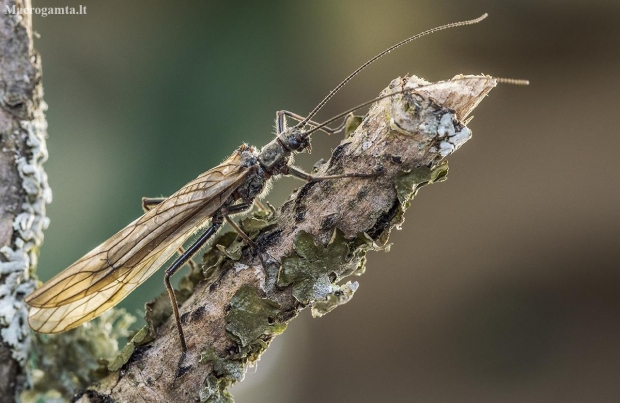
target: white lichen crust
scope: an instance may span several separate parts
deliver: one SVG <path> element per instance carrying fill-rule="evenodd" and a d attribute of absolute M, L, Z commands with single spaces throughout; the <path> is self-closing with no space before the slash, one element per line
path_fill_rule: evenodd
<path fill-rule="evenodd" d="M 34 113 L 33 120 L 24 120 L 20 122 L 22 135 L 26 135 L 27 155 L 16 156 L 17 169 L 22 180 L 22 185 L 25 195 L 25 201 L 21 206 L 21 213 L 17 214 L 13 222 L 14 237 L 12 247 L 5 246 L 1 248 L 0 274 L 5 280 L 0 286 L 0 338 L 11 347 L 13 358 L 23 367 L 27 361 L 30 339 L 30 331 L 27 324 L 28 307 L 22 299 L 35 289 L 35 280 L 31 275 L 37 262 L 38 249 L 43 241 L 43 231 L 50 224 L 45 212 L 45 205 L 51 202 L 51 192 L 43 166 L 48 156 L 46 145 L 47 127 L 44 115 L 46 104 L 42 102 Z"/>
<path fill-rule="evenodd" d="M 450 80 L 436 83 L 429 86 L 430 83 L 416 76 L 411 76 L 404 84 L 395 79 L 390 86 L 391 90 L 401 86 L 406 93 L 402 96 L 408 100 L 408 107 L 413 105 L 415 109 L 415 114 L 409 108 L 403 109 L 400 97 L 393 97 L 390 113 L 390 128 L 402 134 L 418 133 L 430 137 L 434 136 L 435 143 L 430 150 L 438 153 L 441 158 L 445 158 L 459 148 L 472 137 L 472 131 L 464 125 L 468 122 L 466 119 L 479 103 L 498 82 L 490 76 L 459 75 Z M 446 109 L 425 113 L 423 105 L 418 103 L 418 99 L 432 100 L 436 105 L 450 105 Z"/>

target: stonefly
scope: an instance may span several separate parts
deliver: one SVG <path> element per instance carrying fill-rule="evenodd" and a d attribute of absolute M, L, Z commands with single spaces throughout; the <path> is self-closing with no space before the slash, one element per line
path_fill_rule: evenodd
<path fill-rule="evenodd" d="M 100 315 L 117 304 L 169 260 L 179 250 L 181 255 L 166 269 L 164 279 L 173 309 L 183 352 L 187 351 L 176 298 L 169 278 L 194 256 L 218 230 L 227 221 L 247 243 L 258 250 L 257 246 L 229 216 L 249 210 L 256 199 L 267 192 L 270 180 L 280 175 L 291 175 L 307 181 L 314 181 L 356 177 L 365 178 L 377 176 L 373 174 L 350 173 L 339 175 L 313 176 L 289 164 L 290 157 L 309 148 L 311 134 L 318 130 L 333 134 L 344 129 L 344 123 L 336 128 L 329 128 L 329 124 L 357 109 L 377 101 L 404 92 L 399 91 L 376 98 L 322 123 L 311 120 L 334 94 L 363 69 L 379 58 L 399 47 L 418 38 L 440 30 L 477 23 L 486 18 L 486 14 L 476 19 L 444 25 L 421 33 L 397 43 L 366 62 L 339 84 L 305 117 L 286 111 L 276 112 L 276 138 L 260 149 L 243 144 L 221 164 L 205 172 L 166 199 L 143 199 L 144 214 L 43 285 L 25 299 L 30 308 L 28 322 L 33 330 L 43 333 L 59 333 L 78 326 Z M 182 249 L 184 243 L 201 228 L 201 234 L 186 250 Z M 296 125 L 288 127 L 286 117 L 299 121 Z"/>

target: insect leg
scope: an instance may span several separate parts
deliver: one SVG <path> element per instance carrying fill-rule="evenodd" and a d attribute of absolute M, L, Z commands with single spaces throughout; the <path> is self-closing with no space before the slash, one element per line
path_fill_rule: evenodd
<path fill-rule="evenodd" d="M 253 241 L 239 226 L 236 222 L 231 219 L 229 215 L 238 213 L 245 210 L 250 207 L 251 207 L 251 203 L 247 204 L 240 204 L 231 206 L 226 209 L 223 213 L 223 217 L 245 242 L 258 252 L 259 258 L 264 269 L 267 267 L 262 255 L 261 247 Z M 267 253 L 269 262 L 274 259 Z"/>
<path fill-rule="evenodd" d="M 277 122 L 276 126 L 277 133 L 281 133 L 285 130 L 287 126 L 286 121 L 286 117 L 289 117 L 301 122 L 306 118 L 291 111 L 282 110 L 277 112 L 277 116 L 276 120 Z M 333 134 L 341 132 L 345 128 L 347 119 L 345 118 L 342 124 L 335 128 L 325 127 L 319 129 L 329 134 Z M 321 124 L 311 120 L 307 123 L 313 126 L 317 126 Z"/>
<path fill-rule="evenodd" d="M 142 207 L 145 212 L 149 211 L 165 200 L 167 198 L 161 197 L 152 197 L 154 198 L 146 197 L 142 197 Z M 190 267 L 192 271 L 196 271 L 197 269 L 195 262 L 190 258 L 187 263 Z M 185 253 L 185 249 L 181 246 L 177 251 L 178 255 L 182 255 Z"/>
<path fill-rule="evenodd" d="M 142 200 L 142 207 L 145 213 L 149 211 L 162 202 L 167 198 L 161 197 L 152 197 L 154 198 L 148 197 L 143 197 Z"/>
<path fill-rule="evenodd" d="M 222 224 L 222 219 L 214 217 L 210 226 L 194 243 L 177 258 L 165 272 L 164 281 L 166 287 L 171 301 L 183 352 L 187 352 L 187 348 L 181 324 L 177 300 L 170 282 L 170 277 L 176 273 L 187 261 L 191 259 L 218 230 Z"/>
<path fill-rule="evenodd" d="M 262 255 L 262 251 L 259 245 L 257 244 L 251 239 L 249 237 L 228 215 L 224 216 L 226 220 L 242 239 L 256 251 L 258 252 L 259 258 L 264 269 L 268 268 Z M 269 262 L 274 259 L 267 253 Z"/>
<path fill-rule="evenodd" d="M 267 208 L 257 199 L 254 200 L 254 205 L 260 210 L 267 210 Z"/>
<path fill-rule="evenodd" d="M 224 218 L 238 234 L 247 244 L 256 249 L 258 249 L 258 245 L 239 227 L 239 225 L 230 218 L 230 215 L 239 213 L 244 211 L 251 207 L 253 203 L 243 203 L 231 206 L 230 206 L 225 209 L 222 214 Z"/>
<path fill-rule="evenodd" d="M 365 178 L 374 177 L 379 174 L 370 174 L 354 173 L 334 175 L 317 176 L 309 174 L 298 168 L 290 165 L 286 167 L 286 172 L 283 172 L 284 174 L 293 176 L 306 181 L 311 182 L 316 181 L 336 179 L 345 178 Z"/>
<path fill-rule="evenodd" d="M 245 242 L 253 248 L 258 249 L 258 245 L 251 239 L 249 237 L 239 226 L 238 224 L 227 215 L 223 216 L 226 220 L 231 226 Z"/>
<path fill-rule="evenodd" d="M 165 270 L 164 282 L 168 292 L 175 317 L 183 352 L 187 351 L 186 343 L 180 320 L 177 300 L 170 282 L 170 277 L 176 273 L 182 266 L 190 260 L 218 230 L 222 224 L 222 216 L 228 220 L 228 214 L 234 214 L 248 209 L 253 204 L 249 203 L 245 203 L 227 207 L 223 213 L 219 214 L 211 219 L 211 226 L 207 228 L 203 234 L 186 250 Z"/>

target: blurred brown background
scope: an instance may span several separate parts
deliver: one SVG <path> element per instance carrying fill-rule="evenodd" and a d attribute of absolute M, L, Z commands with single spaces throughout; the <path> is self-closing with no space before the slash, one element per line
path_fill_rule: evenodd
<path fill-rule="evenodd" d="M 202 2 L 178 1 L 35 1 L 35 6 L 86 5 L 88 15 L 34 17 L 38 51 L 42 53 L 50 138 L 47 170 L 55 199 L 48 212 L 52 220 L 40 255 L 40 276 L 46 280 L 141 214 L 140 196 L 168 195 L 227 156 L 243 141 L 262 146 L 271 138 L 275 110 L 287 109 L 304 114 L 353 69 L 389 45 L 428 28 L 489 13 L 491 18 L 476 26 L 441 32 L 393 52 L 356 78 L 320 114 L 323 119 L 377 95 L 396 76 L 413 73 L 430 80 L 446 79 L 462 72 L 531 79 L 530 88 L 500 86 L 475 110 L 474 138 L 450 158 L 449 181 L 422 190 L 408 212 L 404 230 L 393 232 L 391 253 L 373 253 L 354 300 L 319 320 L 305 312 L 275 341 L 254 370 L 234 390 L 238 402 L 612 402 L 620 397 L 620 292 L 619 130 L 616 121 L 620 90 L 620 3 L 611 0 L 337 1 Z M 163 289 L 161 276 L 155 276 L 122 304 L 134 313 Z M 313 155 L 297 160 L 307 169 L 340 141 L 320 135 L 315 137 Z M 298 182 L 289 179 L 278 182 L 268 200 L 278 205 Z"/>

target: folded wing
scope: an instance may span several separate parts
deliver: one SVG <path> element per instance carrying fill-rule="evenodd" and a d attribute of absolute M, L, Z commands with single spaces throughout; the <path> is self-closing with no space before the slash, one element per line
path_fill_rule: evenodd
<path fill-rule="evenodd" d="M 230 197 L 248 172 L 248 168 L 240 164 L 239 153 L 236 152 L 220 165 L 204 173 L 113 236 L 53 278 L 25 299 L 30 306 L 29 325 L 36 331 L 44 333 L 57 333 L 73 328 L 98 316 L 118 303 L 162 266 L 196 230 L 205 225 L 214 212 Z"/>

